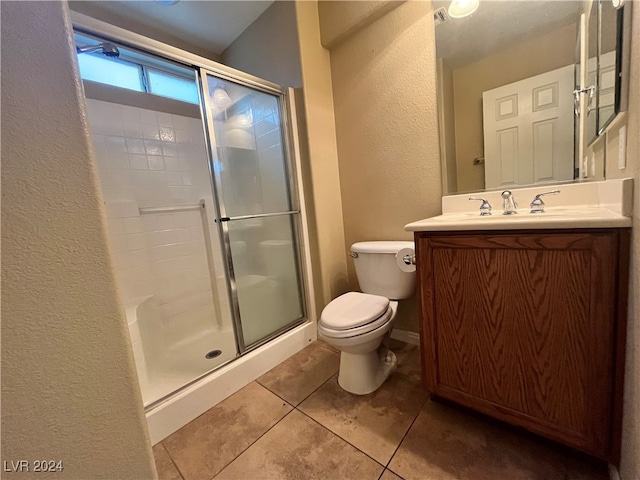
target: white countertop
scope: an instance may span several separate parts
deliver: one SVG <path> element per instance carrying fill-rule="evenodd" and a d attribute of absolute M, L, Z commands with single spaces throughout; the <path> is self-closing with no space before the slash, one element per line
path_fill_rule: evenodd
<path fill-rule="evenodd" d="M 599 182 L 568 184 L 555 186 L 531 187 L 512 191 L 520 204 L 517 215 L 502 215 L 501 191 L 485 192 L 470 195 L 486 198 L 493 206 L 492 216 L 480 216 L 477 202 L 468 202 L 469 194 L 443 197 L 443 214 L 414 222 L 405 226 L 406 231 L 442 231 L 540 229 L 616 228 L 632 227 L 631 211 L 633 179 L 624 179 Z M 544 213 L 530 214 L 529 203 L 536 194 L 558 188 L 561 194 L 550 197 L 542 197 L 546 204 Z"/>

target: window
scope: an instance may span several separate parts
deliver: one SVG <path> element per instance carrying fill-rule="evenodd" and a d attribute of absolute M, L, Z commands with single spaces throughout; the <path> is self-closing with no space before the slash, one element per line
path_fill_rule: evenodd
<path fill-rule="evenodd" d="M 77 56 L 82 79 L 98 82 L 141 92 L 145 91 L 143 84 L 142 78 L 141 66 L 122 61 L 111 60 L 98 54 L 82 54 Z"/>
<path fill-rule="evenodd" d="M 197 87 L 195 80 L 189 80 L 183 77 L 166 72 L 149 68 L 147 71 L 148 87 L 149 93 L 172 98 L 182 101 L 190 103 L 198 104 L 199 102 Z"/>
<path fill-rule="evenodd" d="M 107 57 L 99 53 L 85 53 L 78 55 L 78 60 L 81 78 L 87 80 L 145 93 L 157 95 L 193 104 L 199 104 L 198 88 L 194 70 L 168 61 L 119 47 L 120 54 L 118 58 Z M 76 33 L 75 38 L 77 46 L 94 45 L 102 40 Z"/>

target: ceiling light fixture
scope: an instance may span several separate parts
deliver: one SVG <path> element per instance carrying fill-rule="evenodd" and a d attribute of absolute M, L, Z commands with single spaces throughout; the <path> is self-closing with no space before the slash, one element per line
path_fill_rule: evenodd
<path fill-rule="evenodd" d="M 246 128 L 250 127 L 253 123 L 253 118 L 252 111 L 253 110 L 249 109 L 248 110 L 237 116 L 237 121 L 239 126 L 245 128 Z"/>
<path fill-rule="evenodd" d="M 232 101 L 229 96 L 225 89 L 221 87 L 217 87 L 214 91 L 212 97 L 213 104 L 218 108 L 223 109 L 231 105 Z"/>
<path fill-rule="evenodd" d="M 479 5 L 479 0 L 452 0 L 452 2 L 448 9 L 449 17 L 456 18 L 462 18 L 470 15 L 478 9 Z"/>

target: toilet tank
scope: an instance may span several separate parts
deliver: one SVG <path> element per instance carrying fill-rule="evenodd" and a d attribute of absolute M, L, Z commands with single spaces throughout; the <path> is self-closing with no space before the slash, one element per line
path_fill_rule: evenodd
<path fill-rule="evenodd" d="M 405 299 L 411 296 L 415 290 L 415 271 L 409 272 L 401 270 L 396 261 L 396 255 L 403 249 L 411 249 L 415 254 L 415 246 L 413 241 L 373 241 L 369 242 L 357 242 L 350 247 L 360 288 L 362 292 L 386 297 L 393 300 Z"/>

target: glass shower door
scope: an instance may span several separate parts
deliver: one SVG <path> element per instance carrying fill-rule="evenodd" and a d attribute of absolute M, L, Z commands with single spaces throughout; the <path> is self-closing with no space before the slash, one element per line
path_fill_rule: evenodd
<path fill-rule="evenodd" d="M 238 342 L 242 352 L 301 321 L 304 317 L 304 307 L 297 233 L 300 214 L 292 194 L 284 124 L 282 120 L 282 94 L 278 91 L 265 91 L 219 78 L 203 70 L 202 79 L 213 176 L 218 204 L 217 219 L 225 245 L 232 303 L 234 307 Z"/>

